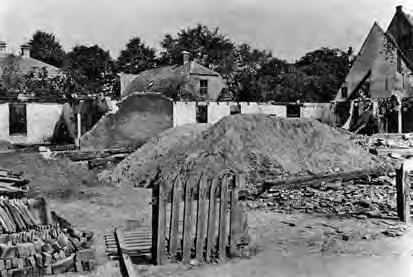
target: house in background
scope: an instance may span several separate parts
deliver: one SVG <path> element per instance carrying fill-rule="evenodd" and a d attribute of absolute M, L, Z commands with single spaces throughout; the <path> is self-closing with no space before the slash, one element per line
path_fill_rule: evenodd
<path fill-rule="evenodd" d="M 129 95 L 135 92 L 162 92 L 165 96 L 179 100 L 217 100 L 220 95 L 222 90 L 225 86 L 225 81 L 218 73 L 193 61 L 189 61 L 189 53 L 185 52 L 182 53 L 183 59 L 183 63 L 179 65 L 173 65 L 160 67 L 144 71 L 137 75 L 125 74 L 121 74 L 121 97 Z"/>
<path fill-rule="evenodd" d="M 8 96 L 0 97 L 0 141 L 6 141 L 13 144 L 34 144 L 43 143 L 49 140 L 52 136 L 56 125 L 61 115 L 63 105 L 67 100 L 57 97 L 36 97 L 17 95 L 12 97 Z M 25 75 L 34 69 L 46 68 L 49 77 L 54 77 L 60 74 L 58 68 L 30 57 L 30 46 L 26 44 L 21 46 L 21 54 L 18 56 L 12 55 L 6 52 L 6 43 L 0 41 L 0 77 L 11 62 L 15 63 L 16 69 L 18 70 L 17 74 Z"/>
<path fill-rule="evenodd" d="M 391 23 L 386 33 L 376 22 L 372 27 L 355 59 L 349 72 L 335 99 L 336 107 L 336 113 L 338 120 L 337 124 L 342 126 L 343 124 L 351 129 L 352 125 L 357 126 L 365 109 L 371 107 L 373 116 L 378 118 L 379 110 L 379 102 L 392 96 L 398 97 L 400 99 L 407 99 L 413 97 L 413 21 L 410 16 L 404 12 L 401 6 L 398 7 Z M 389 132 L 397 132 L 401 125 L 403 125 L 403 131 L 413 131 L 413 126 L 407 122 L 412 121 L 413 111 L 404 109 L 403 114 L 404 122 L 399 124 L 398 114 L 394 115 L 388 114 L 389 118 L 384 119 L 386 123 L 384 127 L 378 130 Z M 365 100 L 369 101 L 371 105 L 364 105 Z"/>

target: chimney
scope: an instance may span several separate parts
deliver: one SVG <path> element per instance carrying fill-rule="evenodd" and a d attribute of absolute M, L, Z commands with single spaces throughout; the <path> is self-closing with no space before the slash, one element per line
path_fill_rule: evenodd
<path fill-rule="evenodd" d="M 0 55 L 5 55 L 6 53 L 6 43 L 2 41 L 0 41 Z"/>
<path fill-rule="evenodd" d="M 184 64 L 188 63 L 189 61 L 189 52 L 185 51 L 182 51 L 183 63 Z"/>
<path fill-rule="evenodd" d="M 21 55 L 22 57 L 26 57 L 26 58 L 30 57 L 30 48 L 31 48 L 29 44 L 25 44 L 21 45 Z"/>
<path fill-rule="evenodd" d="M 396 5 L 396 12 L 398 13 L 402 12 L 403 8 L 403 6 L 402 5 L 398 5 L 397 7 Z"/>

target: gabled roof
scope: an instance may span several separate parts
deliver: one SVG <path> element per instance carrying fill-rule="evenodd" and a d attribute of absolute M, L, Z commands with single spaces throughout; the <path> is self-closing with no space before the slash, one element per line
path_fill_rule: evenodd
<path fill-rule="evenodd" d="M 184 77 L 188 75 L 208 76 L 212 76 L 219 77 L 220 75 L 216 72 L 197 63 L 193 61 L 180 65 L 172 65 L 155 68 L 144 71 L 137 75 L 135 79 L 128 85 L 123 93 L 125 96 L 134 92 L 140 92 L 144 91 L 149 92 L 156 92 L 163 91 L 168 88 L 176 89 L 185 81 Z"/>
<path fill-rule="evenodd" d="M 20 73 L 22 74 L 26 74 L 30 72 L 32 70 L 38 68 L 36 69 L 46 68 L 49 77 L 54 77 L 58 75 L 59 75 L 59 68 L 30 57 L 25 57 L 9 55 L 3 55 L 5 56 L 0 56 L 0 72 L 10 63 L 11 59 L 15 59 L 15 61 L 17 64 Z"/>

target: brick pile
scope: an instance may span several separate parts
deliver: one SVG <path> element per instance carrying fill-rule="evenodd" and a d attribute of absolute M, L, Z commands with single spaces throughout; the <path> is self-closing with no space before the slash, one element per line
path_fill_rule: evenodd
<path fill-rule="evenodd" d="M 28 201 L 23 199 L 8 199 L 2 196 L 0 199 L 0 222 L 1 226 L 0 243 L 0 277 L 9 276 L 41 276 L 69 272 L 78 272 L 93 271 L 95 267 L 95 251 L 92 247 L 93 243 L 93 233 L 84 232 L 71 227 L 64 228 L 56 222 L 51 225 L 39 225 L 35 215 L 33 214 L 28 205 Z"/>

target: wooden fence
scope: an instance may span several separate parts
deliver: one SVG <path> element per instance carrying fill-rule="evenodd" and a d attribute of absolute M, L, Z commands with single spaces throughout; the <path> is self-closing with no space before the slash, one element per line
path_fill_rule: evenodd
<path fill-rule="evenodd" d="M 162 265 L 168 260 L 173 261 L 180 261 L 185 264 L 194 259 L 198 262 L 224 261 L 227 257 L 240 256 L 244 254 L 248 244 L 247 221 L 245 206 L 245 182 L 242 176 L 224 175 L 212 179 L 202 176 L 198 179 L 190 178 L 183 180 L 179 175 L 172 184 L 162 181 L 153 189 L 152 206 L 152 258 L 155 264 Z"/>
<path fill-rule="evenodd" d="M 413 183 L 413 161 L 407 161 L 401 165 L 400 169 L 396 169 L 396 180 L 397 202 L 397 212 L 399 220 L 400 220 L 406 223 L 411 223 L 411 193 L 412 189 L 411 187 Z"/>

